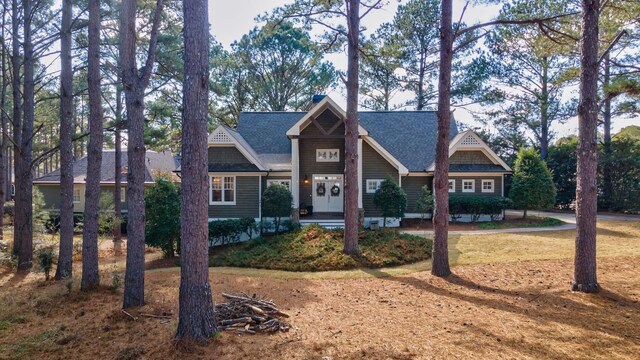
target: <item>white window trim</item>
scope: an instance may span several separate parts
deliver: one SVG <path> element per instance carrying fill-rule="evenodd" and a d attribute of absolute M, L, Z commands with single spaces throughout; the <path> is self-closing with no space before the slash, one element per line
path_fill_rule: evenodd
<path fill-rule="evenodd" d="M 331 148 L 333 149 L 316 149 L 316 162 L 340 162 L 340 149 L 336 148 Z M 333 152 L 337 153 L 337 158 L 333 159 L 328 159 L 330 158 L 324 159 L 320 159 L 319 156 L 320 152 L 322 152 L 333 153 Z"/>
<path fill-rule="evenodd" d="M 380 188 L 381 184 L 384 181 L 381 179 L 367 179 L 366 182 L 366 193 L 371 194 L 373 194 Z M 376 190 L 373 190 L 373 191 L 369 189 L 369 183 L 372 182 L 376 182 Z"/>
<path fill-rule="evenodd" d="M 121 194 L 120 199 L 121 203 L 127 202 L 126 201 L 126 188 L 122 188 L 120 194 Z"/>
<path fill-rule="evenodd" d="M 495 191 L 495 181 L 492 179 L 482 179 L 481 184 L 481 189 L 483 193 L 494 193 Z M 491 185 L 491 189 L 485 189 L 484 187 L 485 183 L 490 183 Z"/>
<path fill-rule="evenodd" d="M 448 190 L 449 193 L 455 193 L 455 186 L 456 180 L 454 179 L 449 179 L 448 182 L 448 184 L 452 184 L 453 186 L 450 188 Z"/>
<path fill-rule="evenodd" d="M 463 179 L 462 182 L 462 192 L 465 193 L 474 193 L 475 191 L 475 180 L 473 179 Z M 470 189 L 465 189 L 465 182 L 471 182 L 472 186 L 472 188 Z"/>
<path fill-rule="evenodd" d="M 286 187 L 287 189 L 291 191 L 291 180 L 287 179 L 270 179 L 266 181 L 267 188 L 274 184 L 282 185 Z M 283 184 L 284 181 L 285 183 L 286 181 L 287 185 Z"/>
<path fill-rule="evenodd" d="M 72 195 L 73 199 L 73 203 L 75 203 L 76 204 L 81 202 L 81 189 L 73 189 L 73 193 Z M 78 193 L 78 198 L 76 201 L 76 190 Z"/>
<path fill-rule="evenodd" d="M 237 190 L 237 177 L 229 175 L 222 175 L 210 174 L 209 177 L 209 205 L 236 205 L 237 195 L 238 197 Z M 234 194 L 234 202 L 222 201 L 212 201 L 212 179 L 216 177 L 222 178 L 222 185 L 221 183 L 222 188 L 221 189 L 224 198 L 224 178 L 234 178 L 233 182 L 234 186 L 233 188 Z"/>

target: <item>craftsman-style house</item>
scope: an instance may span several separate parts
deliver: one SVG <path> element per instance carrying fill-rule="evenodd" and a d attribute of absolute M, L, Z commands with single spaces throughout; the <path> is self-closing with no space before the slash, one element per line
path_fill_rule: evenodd
<path fill-rule="evenodd" d="M 343 226 L 344 144 L 344 126 L 345 112 L 330 97 L 324 97 L 307 112 L 245 112 L 240 115 L 237 132 L 225 126 L 218 126 L 209 137 L 209 220 L 246 217 L 261 218 L 261 193 L 273 183 L 281 184 L 292 190 L 294 214 L 299 214 L 301 223 L 319 223 L 331 226 Z M 408 199 L 406 217 L 420 217 L 415 204 L 423 185 L 432 185 L 437 123 L 435 111 L 394 111 L 390 112 L 359 112 L 360 120 L 358 145 L 359 207 L 364 210 L 365 226 L 372 220 L 381 220 L 380 213 L 373 205 L 373 195 L 384 178 L 392 178 L 406 191 Z M 511 173 L 510 167 L 502 160 L 472 131 L 458 133 L 455 121 L 451 119 L 450 165 L 450 192 L 454 195 L 504 196 L 504 175 Z"/>

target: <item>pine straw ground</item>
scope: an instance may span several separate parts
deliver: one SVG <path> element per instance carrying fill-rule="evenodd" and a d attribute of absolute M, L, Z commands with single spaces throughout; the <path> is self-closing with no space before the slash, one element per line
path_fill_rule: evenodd
<path fill-rule="evenodd" d="M 366 270 L 369 278 L 317 279 L 266 277 L 220 274 L 213 269 L 211 279 L 216 301 L 222 301 L 221 292 L 239 292 L 254 293 L 273 299 L 280 309 L 290 314 L 292 327 L 289 332 L 274 335 L 239 336 L 226 333 L 206 347 L 194 346 L 187 351 L 178 350 L 170 343 L 177 324 L 177 303 L 179 276 L 178 270 L 148 271 L 146 279 L 148 305 L 130 313 L 138 319 L 133 320 L 120 311 L 121 290 L 115 293 L 106 287 L 94 293 L 82 293 L 77 290 L 78 280 L 73 283 L 70 295 L 66 283 L 43 283 L 41 273 L 21 276 L 0 269 L 0 358 L 79 359 L 194 358 L 239 359 L 374 359 L 524 358 L 537 359 L 589 358 L 593 359 L 638 358 L 640 351 L 640 278 L 637 266 L 640 256 L 616 256 L 599 258 L 599 280 L 604 289 L 596 295 L 568 292 L 573 266 L 571 259 L 539 260 L 504 263 L 460 265 L 453 268 L 455 275 L 445 279 L 433 278 L 427 270 L 400 276 L 388 276 L 384 269 Z M 635 224 L 602 242 L 614 242 L 617 237 L 635 253 L 640 246 L 640 232 L 628 233 L 629 229 L 638 229 Z M 111 283 L 109 268 L 105 268 L 104 283 Z M 145 317 L 140 314 L 155 314 L 160 318 Z"/>

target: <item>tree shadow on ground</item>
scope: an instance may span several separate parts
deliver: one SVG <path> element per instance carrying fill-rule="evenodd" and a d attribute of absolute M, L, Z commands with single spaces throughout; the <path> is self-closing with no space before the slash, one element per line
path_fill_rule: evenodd
<path fill-rule="evenodd" d="M 414 275 L 394 277 L 387 274 L 382 270 L 369 270 L 368 273 L 383 280 L 401 283 L 432 294 L 438 297 L 464 302 L 481 309 L 490 309 L 528 318 L 538 323 L 556 323 L 580 329 L 589 333 L 582 340 L 571 339 L 567 341 L 593 341 L 592 337 L 599 338 L 601 348 L 613 348 L 628 345 L 627 341 L 637 338 L 637 332 L 630 324 L 640 324 L 640 303 L 636 300 L 630 299 L 610 289 L 603 289 L 597 294 L 570 293 L 568 283 L 566 290 L 548 290 L 546 286 L 529 286 L 518 291 L 502 289 L 456 275 L 452 275 L 441 279 L 429 276 L 421 280 Z M 538 344 L 525 349 L 518 342 L 504 341 L 499 346 L 508 346 L 519 352 L 531 351 L 531 354 L 522 354 L 536 357 L 542 355 L 551 358 L 561 358 L 567 356 L 556 352 L 551 347 Z M 469 330 L 481 334 L 489 330 L 476 328 Z"/>

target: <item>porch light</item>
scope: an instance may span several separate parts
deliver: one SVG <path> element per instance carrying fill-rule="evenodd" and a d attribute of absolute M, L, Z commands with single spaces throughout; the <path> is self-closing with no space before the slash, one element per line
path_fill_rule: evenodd
<path fill-rule="evenodd" d="M 307 174 L 305 174 L 303 182 L 305 184 L 309 184 L 309 180 L 307 176 Z"/>

